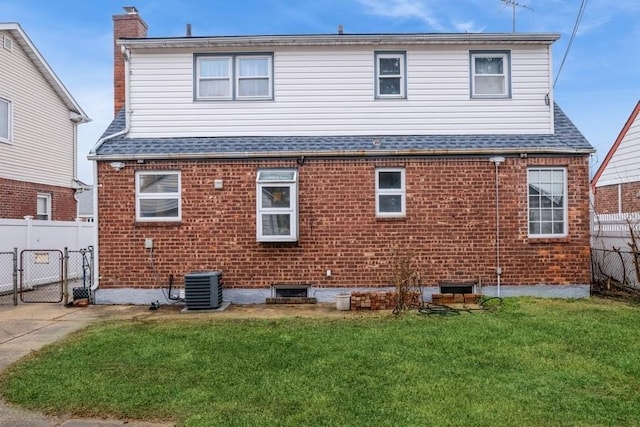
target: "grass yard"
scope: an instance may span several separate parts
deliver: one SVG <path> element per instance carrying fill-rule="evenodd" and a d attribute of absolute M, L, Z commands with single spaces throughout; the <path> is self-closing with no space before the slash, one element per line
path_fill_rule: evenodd
<path fill-rule="evenodd" d="M 134 321 L 97 324 L 59 344 L 49 346 L 4 373 L 0 383 L 3 397 L 22 406 L 54 414 L 173 421 L 185 426 L 272 426 L 377 426 L 468 425 L 479 426 L 640 425 L 640 306 L 598 298 L 579 300 L 507 299 L 499 310 L 454 316 L 428 316 L 411 313 L 399 316 L 352 316 L 328 319 L 291 318 L 275 320 L 210 320 L 192 321 L 186 316 L 170 321 Z"/>

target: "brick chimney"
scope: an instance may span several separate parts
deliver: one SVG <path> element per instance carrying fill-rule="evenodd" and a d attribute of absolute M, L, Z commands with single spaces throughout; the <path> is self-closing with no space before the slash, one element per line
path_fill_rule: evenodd
<path fill-rule="evenodd" d="M 116 45 L 116 40 L 123 38 L 146 38 L 148 25 L 141 18 L 136 7 L 123 7 L 126 13 L 122 15 L 113 15 L 114 33 L 114 116 L 125 106 L 125 86 L 124 61 L 120 46 Z"/>

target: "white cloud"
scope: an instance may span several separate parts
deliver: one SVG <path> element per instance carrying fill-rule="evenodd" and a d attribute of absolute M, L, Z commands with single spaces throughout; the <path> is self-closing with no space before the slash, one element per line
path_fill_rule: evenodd
<path fill-rule="evenodd" d="M 425 4 L 415 0 L 356 0 L 360 3 L 370 9 L 369 13 L 380 16 L 398 19 L 417 19 L 422 21 L 434 30 L 439 31 L 446 31 L 446 27 L 440 23 L 438 19 L 433 16 L 433 12 L 427 8 Z"/>

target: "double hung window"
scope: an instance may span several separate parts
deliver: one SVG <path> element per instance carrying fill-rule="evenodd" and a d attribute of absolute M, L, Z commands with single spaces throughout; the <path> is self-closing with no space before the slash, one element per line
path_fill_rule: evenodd
<path fill-rule="evenodd" d="M 405 52 L 376 52 L 375 55 L 376 98 L 406 98 L 406 81 Z"/>
<path fill-rule="evenodd" d="M 37 193 L 37 205 L 35 219 L 40 220 L 51 220 L 51 194 L 47 193 Z"/>
<path fill-rule="evenodd" d="M 163 172 L 157 171 L 136 172 L 136 221 L 181 221 L 181 181 L 180 172 L 176 171 Z"/>
<path fill-rule="evenodd" d="M 506 98 L 510 97 L 510 57 L 509 52 L 470 52 L 471 66 L 471 94 L 472 98 Z"/>
<path fill-rule="evenodd" d="M 200 55 L 196 57 L 196 89 L 195 99 L 200 100 L 257 100 L 272 99 L 273 74 L 272 69 L 272 55 L 247 55 L 232 54 L 228 55 Z"/>
<path fill-rule="evenodd" d="M 555 237 L 567 235 L 567 200 L 566 195 L 567 191 L 566 168 L 529 168 L 528 173 L 528 214 L 529 236 L 540 237 Z"/>
<path fill-rule="evenodd" d="M 404 217 L 406 214 L 405 170 L 401 168 L 380 168 L 376 170 L 376 217 Z"/>
<path fill-rule="evenodd" d="M 269 169 L 258 171 L 257 180 L 257 240 L 264 242 L 292 242 L 298 240 L 298 214 L 297 191 L 297 171 L 292 169 Z"/>

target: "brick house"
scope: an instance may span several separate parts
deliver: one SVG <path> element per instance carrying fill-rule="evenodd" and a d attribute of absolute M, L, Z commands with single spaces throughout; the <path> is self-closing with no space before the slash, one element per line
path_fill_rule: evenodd
<path fill-rule="evenodd" d="M 96 292 L 97 303 L 147 303 L 164 297 L 169 280 L 180 288 L 187 273 L 212 269 L 222 272 L 225 299 L 235 302 L 264 302 L 275 284 L 310 284 L 313 297 L 329 302 L 337 290 L 389 287 L 394 253 L 408 249 L 417 261 L 424 286 L 433 290 L 442 282 L 480 282 L 485 292 L 516 294 L 588 296 L 589 270 L 589 156 L 593 149 L 553 100 L 550 49 L 558 34 L 475 34 L 311 35 L 147 38 L 147 26 L 133 7 L 115 18 L 115 118 L 90 155 L 97 168 L 99 288 Z"/>
<path fill-rule="evenodd" d="M 82 191 L 86 186 L 77 180 L 77 126 L 90 120 L 59 79 L 33 44 L 20 25 L 16 23 L 0 23 L 0 218 L 21 219 L 25 216 L 43 220 L 75 220 L 77 213 L 75 195 L 78 190 Z"/>
<path fill-rule="evenodd" d="M 594 196 L 595 212 L 599 214 L 620 214 L 636 212 L 640 212 L 640 171 L 639 167 L 640 155 L 640 100 L 636 105 L 612 146 L 591 181 L 591 185 Z"/>

